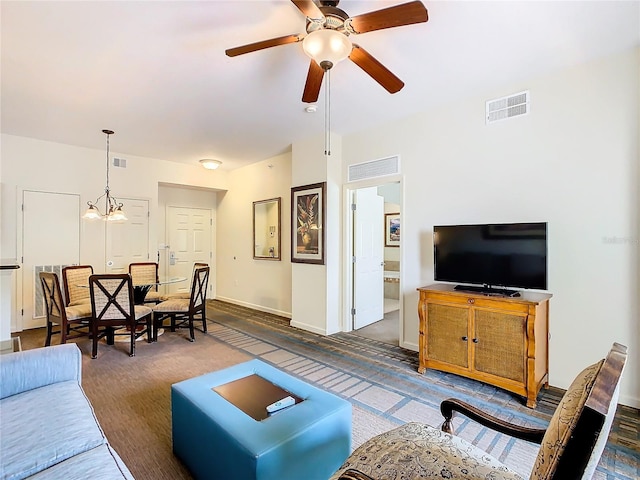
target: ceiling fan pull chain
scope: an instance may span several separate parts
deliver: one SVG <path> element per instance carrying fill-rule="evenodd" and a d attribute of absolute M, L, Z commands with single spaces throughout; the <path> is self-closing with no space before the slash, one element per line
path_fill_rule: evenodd
<path fill-rule="evenodd" d="M 325 156 L 331 156 L 330 147 L 330 87 L 331 69 L 326 70 L 326 75 L 327 79 L 325 93 Z"/>

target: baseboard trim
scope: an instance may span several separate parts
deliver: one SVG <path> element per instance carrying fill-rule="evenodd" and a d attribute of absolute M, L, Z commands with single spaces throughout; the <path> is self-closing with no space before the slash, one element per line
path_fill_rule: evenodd
<path fill-rule="evenodd" d="M 315 326 L 308 324 L 300 322 L 295 321 L 291 321 L 290 326 L 295 327 L 309 332 L 318 334 L 324 336 L 328 335 L 328 333 L 324 330 Z"/>
<path fill-rule="evenodd" d="M 276 315 L 287 318 L 291 319 L 291 313 L 254 304 L 247 302 L 240 301 L 235 299 L 222 296 L 216 296 L 216 299 L 225 302 L 241 306 L 255 310 Z"/>

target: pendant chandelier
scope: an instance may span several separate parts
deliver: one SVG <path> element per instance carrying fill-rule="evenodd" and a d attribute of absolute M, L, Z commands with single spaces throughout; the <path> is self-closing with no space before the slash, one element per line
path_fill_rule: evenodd
<path fill-rule="evenodd" d="M 111 195 L 109 185 L 109 136 L 115 133 L 112 130 L 101 130 L 106 136 L 106 182 L 105 193 L 97 198 L 95 202 L 87 201 L 88 207 L 82 218 L 92 220 L 103 219 L 107 221 L 124 221 L 128 219 L 122 209 L 123 205 L 116 198 Z M 101 213 L 97 205 L 104 196 L 105 206 L 104 214 Z"/>

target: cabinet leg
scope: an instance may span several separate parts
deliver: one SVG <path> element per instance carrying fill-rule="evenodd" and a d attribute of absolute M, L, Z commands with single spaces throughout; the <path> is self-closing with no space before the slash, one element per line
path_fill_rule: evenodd
<path fill-rule="evenodd" d="M 532 397 L 534 398 L 528 397 L 527 396 L 526 403 L 526 407 L 534 409 L 537 405 L 537 397 Z"/>
<path fill-rule="evenodd" d="M 418 373 L 423 374 L 426 372 L 426 367 L 424 367 L 420 366 L 419 368 L 418 366 Z"/>

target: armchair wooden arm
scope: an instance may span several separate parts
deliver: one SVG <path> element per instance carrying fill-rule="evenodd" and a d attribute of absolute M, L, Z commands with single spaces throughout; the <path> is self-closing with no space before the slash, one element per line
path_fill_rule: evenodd
<path fill-rule="evenodd" d="M 353 469 L 348 469 L 341 474 L 338 480 L 374 480 L 373 478 L 357 470 Z"/>
<path fill-rule="evenodd" d="M 454 410 L 464 415 L 482 425 L 501 433 L 509 435 L 516 438 L 540 444 L 547 429 L 536 429 L 515 425 L 488 414 L 462 401 L 452 398 L 442 401 L 440 408 L 445 420 L 441 428 L 446 433 L 454 434 L 452 422 Z"/>

